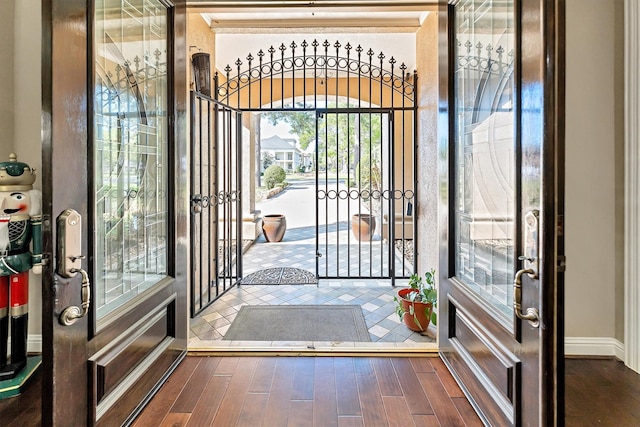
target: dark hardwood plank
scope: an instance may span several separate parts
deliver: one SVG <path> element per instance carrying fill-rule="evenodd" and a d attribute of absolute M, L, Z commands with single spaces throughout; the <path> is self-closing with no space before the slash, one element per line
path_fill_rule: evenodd
<path fill-rule="evenodd" d="M 295 365 L 294 384 L 294 393 L 291 399 L 298 400 L 312 400 L 314 392 L 314 359 L 311 357 L 302 357 L 300 358 L 292 359 L 292 363 Z"/>
<path fill-rule="evenodd" d="M 429 361 L 448 394 L 452 398 L 466 398 L 463 392 L 454 379 L 445 365 L 439 357 L 429 358 Z"/>
<path fill-rule="evenodd" d="M 171 408 L 170 413 L 192 413 L 204 389 L 215 372 L 222 358 L 218 357 L 204 357 L 200 362 L 184 386 L 188 393 L 181 393 Z"/>
<path fill-rule="evenodd" d="M 269 427 L 313 425 L 315 415 L 318 425 L 327 425 L 317 412 L 332 405 L 329 416 L 340 427 L 385 426 L 396 423 L 406 425 L 447 427 L 451 426 L 482 427 L 481 422 L 439 359 L 421 359 L 385 358 L 386 362 L 379 363 L 379 358 L 355 357 L 299 358 L 287 357 L 251 358 L 247 357 L 231 358 L 187 357 L 135 422 L 135 426 L 210 425 L 211 413 L 215 410 L 229 414 L 219 425 L 244 425 Z M 566 392 L 567 410 L 566 425 L 570 427 L 611 426 L 615 427 L 640 425 L 640 376 L 615 360 L 567 360 Z M 31 426 L 28 416 L 40 411 L 29 409 L 39 404 L 40 398 L 24 400 L 26 395 L 0 403 L 0 426 Z M 382 397 L 374 363 L 383 366 L 391 366 L 397 374 L 404 395 Z M 410 394 L 417 384 L 422 391 L 424 401 L 431 404 L 432 414 L 413 414 L 408 422 L 405 413 L 411 413 Z M 358 399 L 361 416 L 340 414 L 340 392 L 343 388 L 357 391 L 349 407 Z M 335 396 L 335 405 L 326 402 L 327 396 Z M 294 399 L 294 394 L 303 395 L 309 399 Z M 259 368 L 267 372 L 273 368 L 273 374 L 256 372 Z M 425 364 L 427 360 L 433 367 L 433 371 Z M 251 393 L 252 388 L 264 392 Z M 294 384 L 303 390 L 294 391 Z M 41 388 L 33 387 L 38 393 Z"/>
<path fill-rule="evenodd" d="M 264 412 L 269 398 L 269 394 L 263 393 L 255 394 L 257 393 L 248 393 L 245 399 L 237 425 L 240 426 L 260 426 L 263 420 Z"/>
<path fill-rule="evenodd" d="M 277 358 L 273 357 L 268 357 L 264 358 L 259 358 L 254 375 L 249 388 L 249 393 L 268 393 L 271 387 L 277 362 Z"/>
<path fill-rule="evenodd" d="M 5 427 L 39 427 L 41 424 L 41 410 L 42 376 L 39 370 L 37 371 L 26 385 L 21 395 L 2 400 L 0 400 L 0 426 Z"/>
<path fill-rule="evenodd" d="M 391 361 L 389 358 L 372 358 L 372 364 L 379 384 L 381 395 L 384 396 L 402 396 L 403 392 L 395 370 Z"/>
<path fill-rule="evenodd" d="M 456 397 L 451 399 L 461 416 L 467 427 L 484 427 L 482 422 L 469 402 L 465 397 Z"/>
<path fill-rule="evenodd" d="M 421 372 L 434 372 L 434 367 L 431 362 L 433 360 L 440 360 L 439 357 L 411 357 L 410 360 L 413 367 L 414 371 L 418 373 Z"/>
<path fill-rule="evenodd" d="M 263 426 L 267 427 L 272 426 L 283 426 L 287 424 L 288 414 L 290 410 L 290 405 L 293 393 L 294 381 L 295 359 L 288 357 L 280 357 L 277 361 L 274 377 L 264 415 Z"/>
<path fill-rule="evenodd" d="M 448 427 L 441 424 L 440 423 L 435 415 L 413 415 L 413 419 L 415 426 L 426 427 Z"/>
<path fill-rule="evenodd" d="M 203 362 L 202 358 L 186 357 L 180 364 L 162 387 L 160 391 L 157 395 L 145 408 L 142 414 L 136 420 L 132 427 L 142 427 L 154 425 L 160 425 L 167 415 L 191 376 L 194 372 L 199 364 Z"/>
<path fill-rule="evenodd" d="M 440 424 L 449 427 L 464 427 L 465 424 L 438 377 L 436 373 L 422 373 L 416 373 L 420 383 L 425 392 L 435 414 Z"/>
<path fill-rule="evenodd" d="M 387 417 L 383 407 L 382 399 L 373 367 L 371 358 L 354 358 L 354 364 L 356 375 L 356 379 L 361 406 L 364 424 L 368 427 L 387 426 Z"/>
<path fill-rule="evenodd" d="M 355 371 L 353 362 L 353 358 L 347 357 L 340 357 L 335 359 L 334 366 L 336 381 L 337 409 L 338 416 L 358 416 L 362 414 L 355 375 Z"/>
<path fill-rule="evenodd" d="M 413 425 L 412 415 L 411 415 L 405 398 L 401 396 L 383 396 L 382 398 L 388 421 L 390 427 L 403 427 Z"/>
<path fill-rule="evenodd" d="M 165 418 L 160 427 L 182 427 L 186 426 L 192 414 L 182 413 L 169 413 Z M 151 423 L 147 425 L 152 425 Z"/>
<path fill-rule="evenodd" d="M 223 357 L 216 369 L 216 375 L 232 375 L 235 373 L 242 358 L 240 357 Z"/>
<path fill-rule="evenodd" d="M 338 419 L 338 427 L 364 427 L 363 420 L 361 416 L 339 416 Z"/>
<path fill-rule="evenodd" d="M 566 359 L 566 425 L 579 425 L 585 414 L 589 414 L 590 423 L 601 426 L 617 426 L 640 425 L 640 375 L 625 367 L 623 363 L 616 360 L 600 360 Z"/>
<path fill-rule="evenodd" d="M 220 407 L 216 414 L 212 425 L 224 427 L 235 426 L 238 420 L 242 406 L 257 364 L 257 358 L 253 357 L 242 357 L 232 375 L 225 393 L 224 394 Z"/>
<path fill-rule="evenodd" d="M 315 369 L 314 376 L 317 380 L 314 383 L 313 416 L 313 425 L 327 427 L 337 427 L 338 423 L 337 415 L 338 415 L 336 395 L 336 383 L 334 367 L 334 359 L 331 357 L 319 357 L 315 359 Z"/>
<path fill-rule="evenodd" d="M 401 384 L 402 390 L 412 415 L 427 415 L 434 414 L 433 410 L 420 383 L 409 359 L 405 358 L 392 358 L 392 363 Z"/>
<path fill-rule="evenodd" d="M 289 414 L 287 426 L 294 427 L 309 427 L 313 426 L 313 402 L 309 400 L 294 400 L 290 402 L 290 414 Z M 270 425 L 263 423 L 263 427 L 270 427 Z"/>
<path fill-rule="evenodd" d="M 223 398 L 228 388 L 231 377 L 226 375 L 214 375 L 210 380 L 204 390 L 194 409 L 191 417 L 188 423 L 188 427 L 194 427 L 207 426 L 211 425 L 222 403 Z"/>

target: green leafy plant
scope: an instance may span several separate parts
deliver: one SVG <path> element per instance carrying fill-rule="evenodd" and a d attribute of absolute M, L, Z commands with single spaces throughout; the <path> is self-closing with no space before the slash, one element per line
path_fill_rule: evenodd
<path fill-rule="evenodd" d="M 402 321 L 407 313 L 412 317 L 417 326 L 423 331 L 426 327 L 423 328 L 418 319 L 416 302 L 428 304 L 425 308 L 425 317 L 431 321 L 435 325 L 437 325 L 437 314 L 434 309 L 437 308 L 437 290 L 435 286 L 435 270 L 433 269 L 425 273 L 424 279 L 416 274 L 411 275 L 408 284 L 412 291 L 407 293 L 404 298 L 394 297 L 396 304 L 396 313 Z M 409 302 L 409 310 L 405 309 L 402 303 L 402 299 Z"/>
<path fill-rule="evenodd" d="M 286 178 L 286 173 L 283 168 L 277 165 L 271 165 L 265 170 L 264 175 L 264 181 L 267 189 L 272 189 L 278 184 L 284 182 Z"/>

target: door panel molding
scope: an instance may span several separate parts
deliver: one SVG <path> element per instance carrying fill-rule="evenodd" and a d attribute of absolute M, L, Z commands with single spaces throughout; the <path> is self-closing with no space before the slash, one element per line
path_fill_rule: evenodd
<path fill-rule="evenodd" d="M 521 377 L 521 362 L 517 356 L 502 345 L 497 337 L 483 326 L 481 321 L 473 314 L 465 309 L 465 305 L 451 295 L 448 295 L 449 306 L 448 319 L 449 341 L 455 351 L 447 351 L 443 352 L 459 372 L 467 378 L 471 378 L 489 394 L 494 398 L 486 401 L 485 405 L 495 406 L 494 413 L 501 413 L 505 418 L 505 422 L 513 423 L 516 418 L 519 396 L 516 391 L 522 386 Z M 479 400 L 482 396 L 467 390 Z"/>
<path fill-rule="evenodd" d="M 176 294 L 173 294 L 154 310 L 133 324 L 116 338 L 105 344 L 101 350 L 88 360 L 93 371 L 93 389 L 96 396 L 96 403 L 100 403 L 101 399 L 111 391 L 120 382 L 124 380 L 135 367 L 139 363 L 146 358 L 169 337 L 171 342 L 175 337 L 175 308 Z"/>

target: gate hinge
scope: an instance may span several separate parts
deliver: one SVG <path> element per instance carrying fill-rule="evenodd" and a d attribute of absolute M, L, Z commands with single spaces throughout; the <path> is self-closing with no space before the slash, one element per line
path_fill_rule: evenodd
<path fill-rule="evenodd" d="M 322 256 L 322 255 L 318 250 L 316 253 L 316 257 L 319 258 L 323 257 Z"/>
<path fill-rule="evenodd" d="M 564 234 L 564 215 L 558 215 L 557 220 L 557 235 L 559 236 L 563 236 Z"/>
<path fill-rule="evenodd" d="M 562 255 L 558 255 L 557 260 L 557 271 L 560 272 L 565 272 L 566 270 L 566 256 Z"/>

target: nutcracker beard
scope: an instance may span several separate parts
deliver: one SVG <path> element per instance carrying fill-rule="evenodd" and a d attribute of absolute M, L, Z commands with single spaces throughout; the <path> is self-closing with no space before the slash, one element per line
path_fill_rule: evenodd
<path fill-rule="evenodd" d="M 28 271 L 8 276 L 0 276 L 0 381 L 10 379 L 16 376 L 26 365 L 27 355 L 28 299 Z M 8 338 L 9 322 L 11 326 L 11 360 L 8 364 Z"/>

